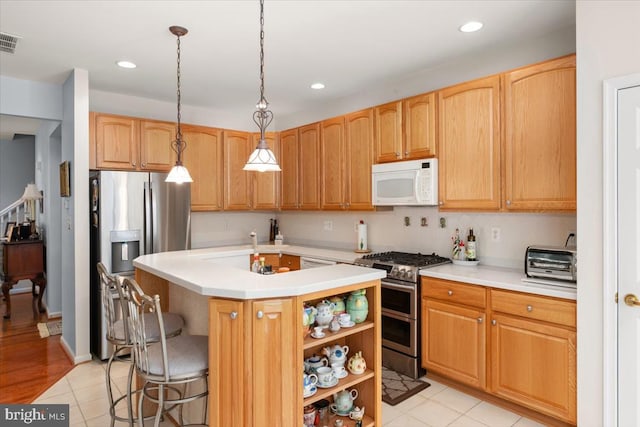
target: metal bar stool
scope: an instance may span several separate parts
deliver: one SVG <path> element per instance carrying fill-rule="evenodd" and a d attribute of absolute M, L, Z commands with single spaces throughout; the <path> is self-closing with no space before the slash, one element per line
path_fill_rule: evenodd
<path fill-rule="evenodd" d="M 185 404 L 204 397 L 204 418 L 206 422 L 208 386 L 208 337 L 203 335 L 181 335 L 168 340 L 165 331 L 165 322 L 161 314 L 160 299 L 158 295 L 152 297 L 139 292 L 134 279 L 124 278 L 123 283 L 123 290 L 129 293 L 127 300 L 129 304 L 129 319 L 133 341 L 134 361 L 138 375 L 145 381 L 138 404 L 138 426 L 143 427 L 142 407 L 144 398 L 158 404 L 154 426 L 158 427 L 162 413 L 179 404 L 179 424 L 184 426 L 183 409 Z M 160 341 L 155 343 L 149 341 L 145 332 L 150 319 L 149 315 L 156 317 L 160 330 Z M 204 391 L 188 393 L 188 386 L 201 381 Z M 168 409 L 165 405 L 172 405 Z M 172 395 L 177 393 L 177 397 Z"/>
<path fill-rule="evenodd" d="M 128 422 L 130 426 L 134 426 L 134 420 L 132 395 L 141 390 L 132 390 L 134 366 L 132 349 L 133 345 L 128 323 L 129 311 L 129 306 L 119 278 L 110 274 L 102 263 L 98 263 L 97 267 L 100 279 L 102 295 L 102 302 L 106 312 L 107 328 L 106 337 L 109 342 L 114 345 L 114 350 L 108 361 L 106 371 L 106 383 L 109 402 L 109 410 L 111 418 L 111 427 L 113 427 L 116 421 Z M 111 381 L 111 369 L 114 361 L 130 362 L 126 393 L 114 399 Z M 162 313 L 163 321 L 166 332 L 166 337 L 172 337 L 181 334 L 184 323 L 183 318 L 179 315 L 171 313 Z M 148 316 L 146 335 L 149 341 L 156 342 L 160 340 L 160 329 L 156 316 Z M 119 402 L 125 399 L 127 403 L 127 418 L 116 415 L 116 408 Z M 131 352 L 131 358 L 124 357 Z"/>

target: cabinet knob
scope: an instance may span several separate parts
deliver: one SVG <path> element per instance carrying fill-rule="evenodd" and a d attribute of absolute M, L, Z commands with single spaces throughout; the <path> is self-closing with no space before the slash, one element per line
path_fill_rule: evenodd
<path fill-rule="evenodd" d="M 135 167 L 136 166 L 136 162 L 134 161 L 133 160 L 131 164 L 133 164 L 131 165 Z"/>
<path fill-rule="evenodd" d="M 142 167 L 146 167 L 146 163 L 142 163 L 141 165 Z"/>
<path fill-rule="evenodd" d="M 261 310 L 259 310 L 256 315 L 258 319 L 262 319 L 264 316 L 264 312 Z"/>
<path fill-rule="evenodd" d="M 449 296 L 452 296 L 453 295 L 453 291 L 451 290 L 450 290 L 447 292 Z"/>
<path fill-rule="evenodd" d="M 408 156 L 409 152 L 407 151 L 405 151 L 404 154 L 406 156 Z"/>
<path fill-rule="evenodd" d="M 497 323 L 497 321 L 496 320 L 492 320 L 491 323 L 494 327 Z"/>
<path fill-rule="evenodd" d="M 440 200 L 439 203 L 439 205 L 442 205 L 440 206 L 444 205 L 444 202 Z"/>
<path fill-rule="evenodd" d="M 506 200 L 506 205 L 509 206 L 511 205 L 511 201 L 510 200 Z"/>
<path fill-rule="evenodd" d="M 483 322 L 483 318 L 482 317 L 478 317 L 477 319 L 478 323 L 482 324 L 481 323 Z"/>
<path fill-rule="evenodd" d="M 395 154 L 398 159 L 400 156 L 400 152 L 396 152 Z"/>
<path fill-rule="evenodd" d="M 532 305 L 527 305 L 526 309 L 527 309 L 528 312 L 532 312 L 533 308 Z"/>
<path fill-rule="evenodd" d="M 350 203 L 346 203 L 346 206 L 347 208 L 350 207 Z"/>
<path fill-rule="evenodd" d="M 233 320 L 235 320 L 237 318 L 238 314 L 236 311 L 232 311 L 230 314 L 230 318 Z"/>

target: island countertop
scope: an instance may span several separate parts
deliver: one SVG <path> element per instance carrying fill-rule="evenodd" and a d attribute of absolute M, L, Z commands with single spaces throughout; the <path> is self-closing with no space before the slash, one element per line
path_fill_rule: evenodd
<path fill-rule="evenodd" d="M 254 250 L 250 247 L 231 247 L 211 248 L 159 253 L 140 256 L 134 260 L 134 267 L 147 272 L 201 295 L 239 299 L 254 299 L 304 295 L 315 292 L 329 290 L 337 287 L 384 278 L 387 272 L 381 270 L 342 264 L 270 275 L 259 275 L 248 270 L 248 256 Z M 288 252 L 284 247 L 281 252 Z"/>

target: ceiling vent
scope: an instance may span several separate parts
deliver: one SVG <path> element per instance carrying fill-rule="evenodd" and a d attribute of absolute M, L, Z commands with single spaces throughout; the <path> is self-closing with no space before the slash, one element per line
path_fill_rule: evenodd
<path fill-rule="evenodd" d="M 0 32 L 0 51 L 5 52 L 11 53 L 11 54 L 15 53 L 15 50 L 17 42 L 21 37 L 2 32 Z"/>

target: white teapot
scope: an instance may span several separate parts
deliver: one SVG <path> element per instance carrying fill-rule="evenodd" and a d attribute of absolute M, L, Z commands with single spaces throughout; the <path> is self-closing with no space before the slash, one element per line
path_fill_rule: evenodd
<path fill-rule="evenodd" d="M 358 396 L 358 389 L 352 389 L 351 391 L 343 390 L 336 393 L 333 396 L 334 403 L 330 405 L 331 410 L 335 413 L 339 415 L 348 416 L 353 408 L 353 402 Z"/>
<path fill-rule="evenodd" d="M 330 323 L 333 318 L 333 312 L 335 305 L 327 300 L 324 300 L 316 305 L 317 313 L 315 319 L 318 326 L 327 327 Z"/>
<path fill-rule="evenodd" d="M 346 360 L 347 355 L 349 351 L 349 347 L 345 345 L 346 346 L 341 346 L 337 344 L 335 345 L 326 347 L 322 349 L 322 353 L 329 358 L 329 363 L 331 364 L 336 363 L 340 363 L 344 364 Z"/>

